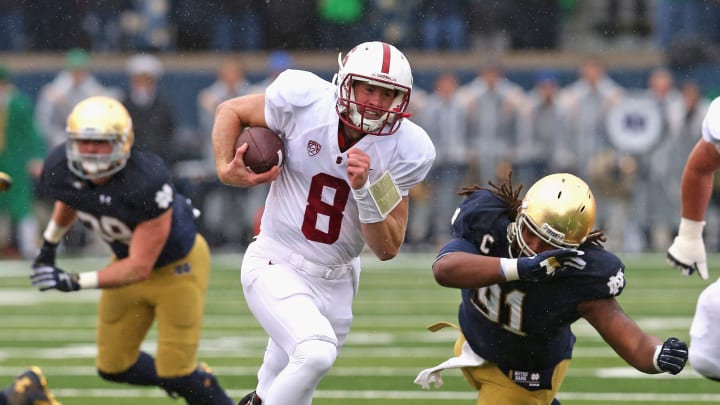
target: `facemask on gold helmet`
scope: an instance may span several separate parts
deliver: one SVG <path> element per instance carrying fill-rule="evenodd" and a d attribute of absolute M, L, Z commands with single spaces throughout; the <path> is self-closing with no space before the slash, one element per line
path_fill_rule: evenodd
<path fill-rule="evenodd" d="M 76 175 L 85 179 L 96 179 L 109 176 L 124 168 L 130 153 L 134 138 L 131 119 L 125 107 L 119 102 L 109 97 L 101 96 L 94 96 L 81 101 L 74 107 L 67 120 L 66 131 L 69 137 L 66 146 L 66 152 L 69 169 Z M 80 143 L 89 141 L 100 142 L 106 142 L 112 146 L 110 153 L 81 153 Z"/>
<path fill-rule="evenodd" d="M 530 248 L 524 239 L 523 232 L 525 228 L 546 243 L 556 248 L 577 249 L 584 241 L 593 228 L 596 216 L 596 205 L 594 197 L 588 185 L 578 177 L 568 173 L 559 173 L 546 176 L 533 184 L 527 192 L 522 202 L 515 222 L 510 225 L 508 236 L 512 255 L 513 247 L 519 250 L 522 255 L 533 256 L 537 253 Z"/>

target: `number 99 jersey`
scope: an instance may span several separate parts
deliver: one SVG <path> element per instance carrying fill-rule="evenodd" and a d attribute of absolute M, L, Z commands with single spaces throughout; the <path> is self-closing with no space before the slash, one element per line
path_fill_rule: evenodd
<path fill-rule="evenodd" d="M 40 181 L 40 188 L 44 198 L 61 201 L 75 209 L 83 225 L 95 231 L 111 248 L 117 258 L 122 259 L 128 256 L 128 249 L 133 230 L 140 223 L 154 218 L 173 208 L 171 231 L 161 253 L 153 267 L 156 268 L 180 259 L 186 256 L 195 242 L 196 230 L 192 208 L 185 197 L 176 193 L 171 181 L 171 174 L 162 160 L 150 152 L 134 147 L 125 167 L 103 184 L 93 184 L 74 175 L 69 169 L 64 143 L 52 150 L 46 159 Z"/>
<path fill-rule="evenodd" d="M 463 333 L 474 352 L 503 369 L 544 369 L 554 367 L 558 362 L 570 358 L 575 338 L 569 326 L 581 317 L 576 309 L 580 302 L 609 298 L 620 294 L 625 285 L 624 266 L 618 257 L 596 244 L 586 243 L 579 247 L 585 253 L 583 257 L 587 264 L 584 269 L 561 272 L 555 278 L 541 282 L 515 281 L 478 288 L 462 290 L 462 302 L 459 309 L 459 322 Z M 441 249 L 439 256 L 458 251 L 496 257 L 509 257 L 507 234 L 510 221 L 508 215 L 509 205 L 498 196 L 487 190 L 477 190 L 464 200 L 456 213 L 453 223 L 453 239 Z"/>

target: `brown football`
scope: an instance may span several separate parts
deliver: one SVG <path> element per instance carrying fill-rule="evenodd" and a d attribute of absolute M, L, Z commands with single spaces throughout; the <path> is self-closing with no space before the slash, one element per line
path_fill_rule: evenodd
<path fill-rule="evenodd" d="M 235 144 L 235 150 L 246 142 L 249 146 L 244 155 L 244 163 L 251 171 L 257 174 L 265 172 L 275 166 L 282 166 L 285 153 L 283 141 L 278 134 L 267 128 L 263 127 L 246 127 L 237 138 Z"/>

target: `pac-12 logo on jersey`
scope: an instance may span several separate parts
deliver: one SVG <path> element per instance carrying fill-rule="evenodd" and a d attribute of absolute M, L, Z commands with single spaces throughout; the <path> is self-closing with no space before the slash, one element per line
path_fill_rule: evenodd
<path fill-rule="evenodd" d="M 307 152 L 309 156 L 313 156 L 317 155 L 320 151 L 322 147 L 319 143 L 313 140 L 309 140 L 307 144 Z"/>

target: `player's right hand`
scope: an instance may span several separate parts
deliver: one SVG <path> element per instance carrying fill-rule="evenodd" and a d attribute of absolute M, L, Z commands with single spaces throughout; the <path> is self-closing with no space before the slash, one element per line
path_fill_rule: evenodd
<path fill-rule="evenodd" d="M 542 252 L 532 257 L 521 257 L 517 259 L 507 259 L 501 260 L 501 266 L 505 274 L 506 280 L 511 281 L 515 279 L 526 281 L 540 281 L 546 279 L 553 278 L 557 273 L 571 269 L 582 270 L 586 264 L 585 260 L 580 257 L 585 253 L 583 251 L 568 249 L 556 249 Z M 516 270 L 515 272 L 507 270 L 508 264 L 512 264 L 512 260 L 515 260 Z"/>
<path fill-rule="evenodd" d="M 223 184 L 238 187 L 251 187 L 259 184 L 268 183 L 276 179 L 280 174 L 282 168 L 276 165 L 266 172 L 258 174 L 251 172 L 244 163 L 244 155 L 248 148 L 248 144 L 243 144 L 235 150 L 233 160 L 226 164 L 219 167 L 218 172 L 218 177 Z"/>
<path fill-rule="evenodd" d="M 47 265 L 55 265 L 57 244 L 52 243 L 46 240 L 44 240 L 39 252 L 33 262 L 34 265 L 42 264 Z"/>
<path fill-rule="evenodd" d="M 581 251 L 568 249 L 556 249 L 539 253 L 533 257 L 522 257 L 518 259 L 518 273 L 520 280 L 539 281 L 543 279 L 554 277 L 558 272 L 572 268 L 580 270 L 584 268 L 587 263 L 580 257 L 585 253 Z"/>
<path fill-rule="evenodd" d="M 680 271 L 683 276 L 689 276 L 697 272 L 701 279 L 706 280 L 710 277 L 707 266 L 706 253 L 703 238 L 692 238 L 685 236 L 679 235 L 674 238 L 672 245 L 667 249 L 667 263 L 672 267 Z"/>

